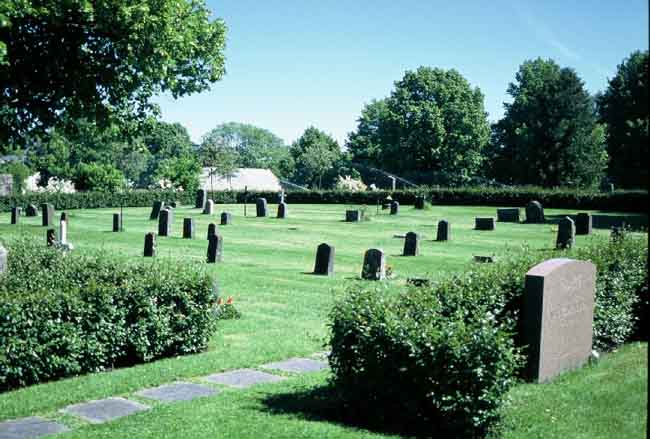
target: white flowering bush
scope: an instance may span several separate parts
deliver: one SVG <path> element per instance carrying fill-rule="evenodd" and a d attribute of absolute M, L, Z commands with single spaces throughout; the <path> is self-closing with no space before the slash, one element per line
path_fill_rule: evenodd
<path fill-rule="evenodd" d="M 334 189 L 356 192 L 367 191 L 367 186 L 359 179 L 355 179 L 348 175 L 346 176 L 341 176 L 339 175 Z"/>

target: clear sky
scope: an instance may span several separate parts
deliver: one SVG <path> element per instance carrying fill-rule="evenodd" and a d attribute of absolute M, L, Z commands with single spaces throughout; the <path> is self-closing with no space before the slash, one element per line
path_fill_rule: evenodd
<path fill-rule="evenodd" d="M 183 123 L 196 143 L 208 131 L 221 123 L 233 121 L 253 124 L 268 129 L 290 144 L 311 124 L 331 134 L 341 143 L 356 126 L 356 121 L 365 103 L 388 95 L 405 71 L 424 66 L 456 69 L 485 94 L 485 107 L 492 122 L 503 116 L 503 102 L 508 100 L 506 90 L 522 61 L 538 57 L 551 58 L 561 65 L 574 68 L 592 94 L 604 89 L 621 61 L 635 50 L 648 50 L 648 0 L 355 0 L 207 0 L 214 15 L 227 23 L 226 76 L 208 91 L 177 100 L 167 96 L 158 97 L 164 121 Z"/>

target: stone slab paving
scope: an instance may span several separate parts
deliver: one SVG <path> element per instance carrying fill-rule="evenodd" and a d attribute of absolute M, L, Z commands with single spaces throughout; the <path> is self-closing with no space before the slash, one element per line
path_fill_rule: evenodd
<path fill-rule="evenodd" d="M 251 369 L 240 369 L 211 375 L 201 378 L 207 381 L 214 383 L 226 385 L 239 388 L 245 388 L 257 384 L 282 381 L 287 378 Z"/>
<path fill-rule="evenodd" d="M 302 358 L 293 358 L 283 361 L 270 363 L 260 366 L 261 368 L 275 370 L 279 370 L 292 373 L 300 373 L 315 372 L 327 368 L 328 364 L 325 362 L 312 359 Z"/>
<path fill-rule="evenodd" d="M 16 420 L 5 421 L 0 423 L 0 439 L 27 439 L 36 438 L 69 431 L 69 428 L 59 423 L 39 417 L 29 417 Z"/>
<path fill-rule="evenodd" d="M 136 392 L 136 395 L 146 398 L 164 402 L 185 401 L 193 400 L 193 399 L 215 395 L 220 392 L 218 390 L 198 384 L 183 382 L 162 385 L 158 387 L 146 389 Z"/>
<path fill-rule="evenodd" d="M 71 405 L 64 408 L 62 412 L 74 415 L 92 423 L 101 423 L 150 409 L 149 406 L 122 398 L 115 397 Z"/>

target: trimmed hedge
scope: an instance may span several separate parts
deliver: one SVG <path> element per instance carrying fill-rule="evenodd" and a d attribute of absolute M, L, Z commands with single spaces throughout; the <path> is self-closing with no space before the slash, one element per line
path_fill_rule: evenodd
<path fill-rule="evenodd" d="M 8 269 L 0 279 L 0 391 L 64 377 L 149 361 L 159 358 L 198 352 L 205 349 L 216 324 L 215 310 L 217 301 L 213 280 L 204 272 L 183 264 L 152 261 L 127 262 L 99 253 L 92 255 L 64 254 L 53 248 L 34 244 L 23 238 L 6 244 L 8 251 Z"/>
<path fill-rule="evenodd" d="M 522 375 L 526 349 L 521 346 L 519 332 L 525 273 L 533 266 L 559 253 L 526 251 L 522 254 L 507 261 L 485 265 L 427 286 L 411 287 L 395 292 L 390 284 L 371 288 L 365 283 L 349 288 L 347 295 L 336 303 L 330 315 L 332 384 L 350 409 L 370 421 L 393 423 L 397 413 L 403 425 L 443 437 L 481 437 L 497 419 L 507 391 Z M 623 343 L 632 335 L 636 318 L 635 305 L 647 298 L 647 250 L 647 240 L 628 237 L 622 240 L 606 242 L 595 240 L 591 246 L 560 254 L 563 256 L 592 261 L 598 269 L 594 327 L 594 347 L 600 350 L 610 349 Z"/>
<path fill-rule="evenodd" d="M 432 204 L 451 205 L 524 206 L 533 199 L 540 201 L 547 208 L 568 208 L 578 210 L 595 210 L 629 212 L 646 212 L 648 204 L 648 191 L 617 191 L 609 193 L 568 189 L 546 189 L 534 187 L 512 187 L 504 188 L 482 187 L 468 188 L 426 188 L 415 190 L 352 192 L 346 191 L 287 191 L 287 202 L 295 204 L 360 204 L 373 205 L 389 196 L 403 204 L 412 205 L 418 195 L 424 195 Z M 186 205 L 194 205 L 195 193 L 177 192 L 166 190 L 135 190 L 125 193 L 81 192 L 72 194 L 42 193 L 30 193 L 25 195 L 0 197 L 0 211 L 8 211 L 15 206 L 25 207 L 29 204 L 53 203 L 56 209 L 64 209 L 118 207 L 122 204 L 126 207 L 142 207 L 151 206 L 155 200 L 176 201 Z M 240 191 L 209 192 L 209 197 L 217 203 L 244 203 L 244 193 Z M 256 198 L 263 197 L 273 204 L 279 202 L 279 194 L 275 192 L 249 192 L 245 199 L 252 204 Z"/>

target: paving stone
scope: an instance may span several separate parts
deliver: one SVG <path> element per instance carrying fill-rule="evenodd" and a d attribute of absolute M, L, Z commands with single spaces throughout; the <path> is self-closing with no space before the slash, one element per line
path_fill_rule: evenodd
<path fill-rule="evenodd" d="M 155 388 L 145 389 L 136 393 L 136 395 L 146 398 L 165 402 L 182 401 L 187 401 L 197 398 L 211 396 L 217 394 L 218 390 L 213 389 L 209 387 L 197 384 L 184 382 L 179 382 L 177 383 L 167 384 Z"/>
<path fill-rule="evenodd" d="M 23 439 L 36 438 L 59 433 L 69 431 L 69 428 L 62 424 L 53 421 L 38 417 L 28 417 L 20 419 L 2 422 L 0 424 L 0 438 L 5 439 Z"/>
<path fill-rule="evenodd" d="M 66 413 L 78 416 L 92 423 L 101 423 L 129 415 L 135 413 L 147 410 L 151 407 L 140 403 L 117 397 L 94 401 L 67 406 L 62 411 Z"/>
<path fill-rule="evenodd" d="M 262 368 L 280 370 L 285 372 L 298 373 L 315 372 L 327 368 L 328 366 L 326 362 L 303 358 L 294 358 L 283 361 L 270 363 L 261 366 Z"/>
<path fill-rule="evenodd" d="M 278 382 L 287 378 L 251 369 L 240 369 L 238 370 L 231 371 L 210 375 L 203 378 L 207 381 L 220 384 L 241 388 L 245 388 L 259 383 Z"/>

